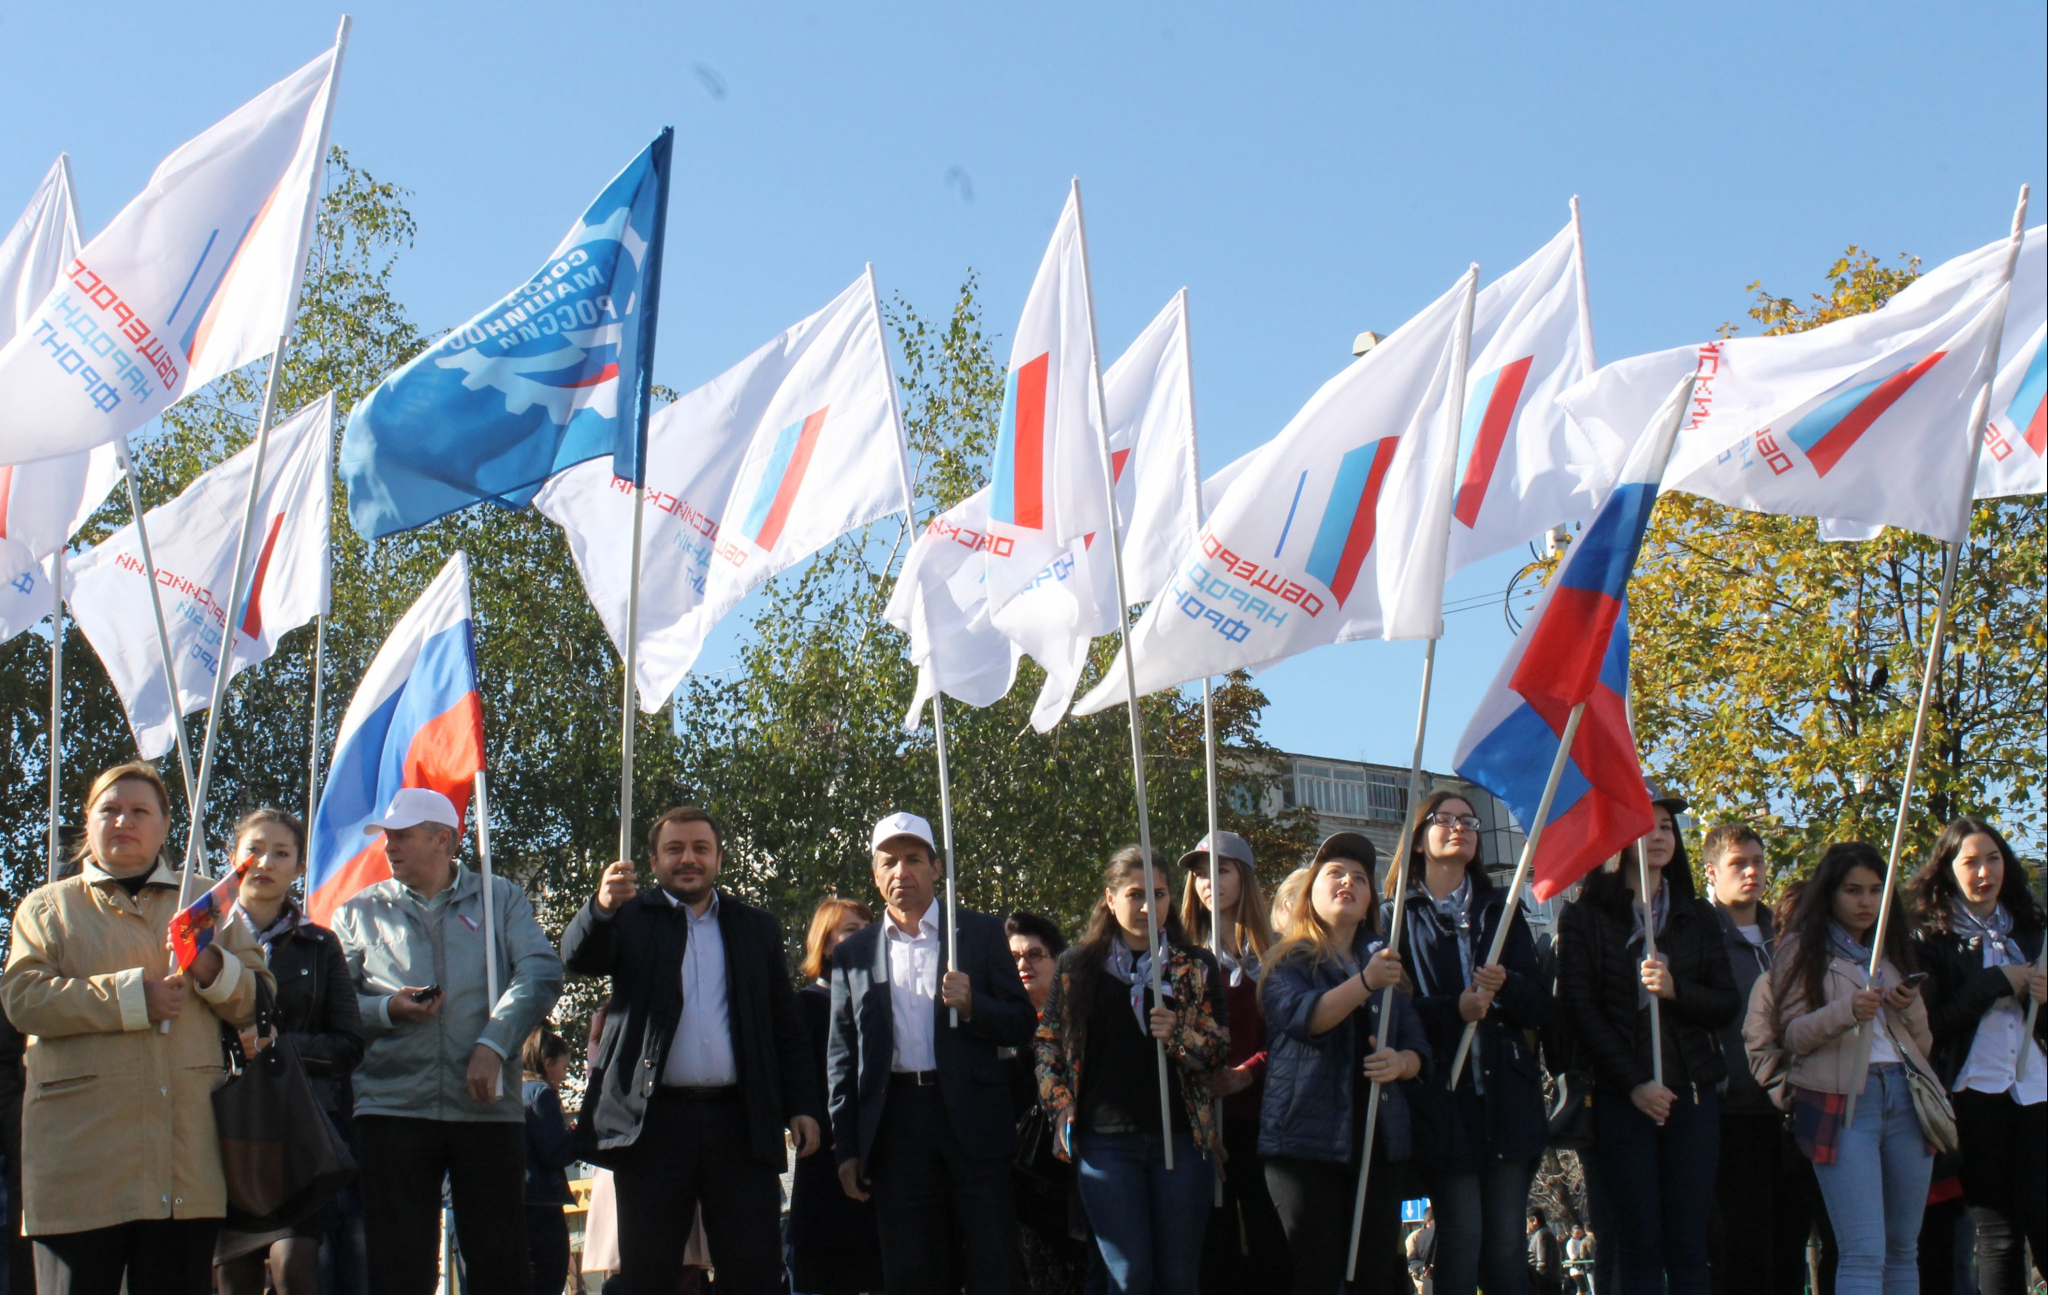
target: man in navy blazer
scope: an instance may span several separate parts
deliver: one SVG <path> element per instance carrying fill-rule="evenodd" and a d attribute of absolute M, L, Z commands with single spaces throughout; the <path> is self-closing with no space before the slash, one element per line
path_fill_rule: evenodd
<path fill-rule="evenodd" d="M 871 842 L 874 879 L 888 910 L 883 919 L 844 939 L 833 953 L 831 1034 L 828 1043 L 829 1108 L 842 1185 L 852 1198 L 876 1200 L 886 1288 L 892 1295 L 937 1295 L 965 1287 L 971 1295 L 1009 1295 L 1018 1289 L 1020 1269 L 1010 1173 L 1015 1138 L 1009 1090 L 997 1049 L 1029 1044 L 1037 1016 L 1018 976 L 1001 918 L 960 910 L 956 914 L 958 957 L 950 965 L 942 907 L 934 898 L 940 871 L 929 823 L 916 815 L 896 813 L 876 824 Z"/>

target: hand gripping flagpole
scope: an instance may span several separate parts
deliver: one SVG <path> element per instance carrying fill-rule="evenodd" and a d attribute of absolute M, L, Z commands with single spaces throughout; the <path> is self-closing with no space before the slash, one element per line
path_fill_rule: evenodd
<path fill-rule="evenodd" d="M 1409 862 L 1418 825 L 1422 797 L 1422 763 L 1433 682 L 1434 655 L 1442 632 L 1440 584 L 1438 629 L 1426 642 L 1419 708 L 1407 790 L 1408 811 L 1403 835 L 1396 848 L 1393 902 L 1386 935 L 1386 948 L 1398 956 L 1401 928 L 1409 886 Z M 1445 406 L 1448 439 L 1454 443 L 1464 415 L 1471 334 L 1476 299 L 1478 267 L 1475 262 L 1468 272 L 1470 279 L 1453 341 L 1450 397 Z M 1355 1196 L 1346 1273 L 1347 1281 L 1356 1279 L 1372 1153 L 1375 1143 L 1382 1085 L 1376 1081 L 1370 1088 Z M 1439 471 L 1444 521 L 1443 548 L 1447 555 L 1450 539 L 1450 507 L 1456 462 L 1456 454 L 1445 454 Z M 1384 989 L 1380 1014 L 1382 1047 L 1387 1045 L 1386 1028 L 1392 1014 L 1393 985 Z"/>
<path fill-rule="evenodd" d="M 55 881 L 63 850 L 63 833 L 59 827 L 63 794 L 63 545 L 49 556 L 49 585 L 52 591 L 49 612 L 49 868 L 44 881 Z"/>
<path fill-rule="evenodd" d="M 481 878 L 485 945 L 485 965 L 488 1012 L 495 1013 L 499 995 L 499 974 L 497 962 L 497 935 L 487 793 L 487 773 L 480 768 L 474 775 L 478 858 Z M 502 1061 L 494 1077 L 494 1095 L 503 1098 L 503 1066 Z"/>
<path fill-rule="evenodd" d="M 1523 890 L 1528 884 L 1539 845 L 1562 773 L 1568 762 L 1586 703 L 1581 701 L 1570 712 L 1543 789 L 1534 823 L 1525 840 L 1494 937 L 1484 965 L 1493 966 L 1499 963 Z M 1447 1088 L 1454 1092 L 1476 1036 L 1477 1021 L 1467 1021 L 1452 1063 Z"/>
<path fill-rule="evenodd" d="M 1071 181 L 1079 228 L 1084 283 L 1087 291 L 1093 391 L 1097 411 L 1101 469 L 1107 505 L 1120 634 L 1129 712 L 1136 806 L 1144 871 L 1151 990 L 1155 1006 L 1163 1002 L 1163 964 L 1165 957 L 1161 937 L 1149 825 L 1140 702 L 1129 636 L 1129 604 L 1123 563 L 1121 527 L 1117 515 L 1114 472 L 1095 323 L 1085 227 L 1078 177 Z M 1165 1169 L 1172 1171 L 1174 1164 L 1168 1064 L 1164 1040 L 1155 1040 L 1162 1127 L 1169 1134 L 1162 1139 Z"/>
<path fill-rule="evenodd" d="M 124 436 L 116 444 L 117 459 L 123 471 L 152 608 L 160 653 L 161 669 L 171 712 L 176 742 L 188 804 L 194 803 L 195 784 L 187 730 L 167 630 L 167 626 L 144 511 L 141 504 L 137 474 L 127 441 Z"/>
<path fill-rule="evenodd" d="M 1637 856 L 1638 886 L 1644 933 L 1644 962 L 1654 962 L 1657 957 L 1654 917 L 1654 897 L 1649 886 L 1646 849 L 1640 839 L 1634 847 Z M 1649 999 L 1649 1011 L 1652 1057 L 1652 1081 L 1659 1086 L 1663 1086 L 1663 1041 L 1661 1033 L 1660 1004 L 1661 996 L 1653 993 Z"/>
<path fill-rule="evenodd" d="M 1872 951 L 1866 974 L 1866 986 L 1877 986 L 1904 845 L 1914 781 L 1923 747 L 1927 718 L 1943 651 L 1960 554 L 1967 538 L 1974 505 L 1975 486 L 1990 398 L 2000 360 L 2000 350 L 2013 273 L 2021 249 L 2031 186 L 2022 185 L 2014 214 L 2000 297 L 1997 302 L 1986 362 L 1986 376 L 1973 403 L 1966 426 L 1969 466 L 1960 502 L 1958 538 L 1947 545 L 1933 629 L 1930 638 L 1877 922 L 1871 937 Z M 1861 1023 L 1854 1027 L 1857 1062 L 1852 1074 L 1865 1074 L 1875 1032 Z M 1842 1127 L 1851 1128 L 1861 1087 L 1860 1082 L 1847 1094 Z M 2021 1039 L 2023 1057 L 2028 1040 Z"/>

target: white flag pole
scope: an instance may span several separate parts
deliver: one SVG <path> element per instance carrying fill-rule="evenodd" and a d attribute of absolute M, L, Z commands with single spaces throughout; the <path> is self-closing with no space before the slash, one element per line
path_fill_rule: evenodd
<path fill-rule="evenodd" d="M 1588 377 L 1595 371 L 1596 365 L 1585 252 L 1578 195 L 1574 195 L 1570 201 L 1576 265 L 1576 291 L 1579 310 L 1580 339 L 1584 356 L 1580 377 Z"/>
<path fill-rule="evenodd" d="M 49 568 L 53 589 L 51 667 L 49 786 L 47 881 L 55 882 L 61 863 L 61 813 L 63 644 L 65 631 L 64 616 L 64 570 L 66 546 L 60 543 L 50 558 Z"/>
<path fill-rule="evenodd" d="M 1209 916 L 1211 953 L 1220 959 L 1222 954 L 1221 931 L 1223 919 L 1220 909 L 1219 814 L 1214 710 L 1211 678 L 1205 677 L 1203 681 L 1203 704 L 1208 843 Z M 1213 1202 L 1218 1209 L 1224 1206 L 1223 1163 L 1217 1159 Z M 1224 1102 L 1220 1098 L 1215 1102 L 1216 1128 L 1221 1135 Z M 1233 925 L 1244 904 L 1244 884 L 1241 880 L 1238 901 L 1232 912 Z M 1237 956 L 1241 959 L 1244 953 L 1241 934 L 1233 934 L 1238 946 Z"/>
<path fill-rule="evenodd" d="M 623 661 L 624 670 L 621 709 L 621 766 L 619 800 L 620 810 L 617 859 L 631 861 L 634 805 L 633 773 L 637 711 L 636 671 L 645 487 L 643 483 L 636 482 L 632 496 L 634 509 L 629 561 L 629 578 Z"/>
<path fill-rule="evenodd" d="M 480 768 L 474 775 L 478 858 L 482 885 L 482 900 L 485 942 L 485 963 L 487 1000 L 490 1005 L 487 1015 L 495 1012 L 499 996 L 499 975 L 497 961 L 497 934 L 487 792 L 487 773 Z M 498 1098 L 504 1096 L 502 1060 L 494 1078 L 494 1093 Z"/>
<path fill-rule="evenodd" d="M 1114 472 L 1095 323 L 1084 216 L 1077 176 L 1071 183 L 1076 208 L 1084 282 L 1087 291 L 1091 357 L 1091 378 L 1099 423 L 1100 461 L 1108 514 L 1119 627 L 1128 699 L 1135 793 L 1146 896 L 1150 982 L 1154 1005 L 1163 1002 L 1163 952 L 1149 824 L 1140 703 L 1129 636 L 1129 606 L 1122 554 L 1123 539 L 1116 509 Z M 1162 1122 L 1164 1166 L 1170 1173 L 1174 1165 L 1168 1064 L 1164 1040 L 1155 1040 Z"/>
<path fill-rule="evenodd" d="M 323 716 L 323 683 L 325 615 L 316 615 L 316 635 L 312 668 L 313 679 L 312 685 L 311 726 L 308 779 L 308 795 L 306 805 L 306 821 L 309 828 L 316 819 L 319 800 L 319 769 Z"/>
<path fill-rule="evenodd" d="M 1418 715 L 1407 790 L 1408 806 L 1404 834 L 1397 845 L 1392 909 L 1386 935 L 1386 948 L 1399 955 L 1399 938 L 1409 884 L 1409 862 L 1418 825 L 1422 790 L 1422 764 L 1433 679 L 1434 655 L 1443 630 L 1440 610 L 1437 629 L 1426 643 Z M 1470 355 L 1470 343 L 1476 300 L 1478 265 L 1473 265 L 1452 348 L 1451 389 L 1445 408 L 1448 440 L 1453 444 L 1463 420 Z M 1369 1094 L 1346 1271 L 1347 1280 L 1355 1280 L 1363 1223 L 1363 1213 L 1379 1109 L 1380 1084 L 1374 1083 Z M 1456 454 L 1445 454 L 1439 471 L 1445 529 L 1441 544 L 1447 554 L 1450 540 L 1450 502 L 1455 480 Z M 1393 985 L 1384 990 L 1381 1019 L 1383 1033 L 1392 1013 Z"/>
<path fill-rule="evenodd" d="M 1912 738 L 1904 774 L 1878 919 L 1871 938 L 1872 951 L 1865 984 L 1875 988 L 1884 954 L 1885 936 L 1898 881 L 1915 777 L 1923 747 L 1927 717 L 1943 651 L 1960 554 L 1966 541 L 1974 506 L 1975 485 L 1992 385 L 1996 377 L 2013 272 L 2021 249 L 2031 186 L 2022 184 L 2014 215 L 2004 270 L 2004 282 L 1998 302 L 1986 362 L 1986 377 L 1972 405 L 1966 427 L 1969 467 L 1960 503 L 1958 538 L 1947 546 L 1934 624 L 1929 641 Z M 1866 1072 L 1874 1031 L 1859 1023 L 1854 1029 L 1857 1061 L 1854 1075 Z M 1852 1127 L 1861 1083 L 1847 1095 L 1842 1127 Z"/>
<path fill-rule="evenodd" d="M 1499 963 L 1523 890 L 1528 883 L 1537 851 L 1563 771 L 1568 761 L 1586 703 L 1580 702 L 1571 710 L 1541 796 L 1534 824 L 1530 828 L 1508 891 L 1507 900 L 1484 965 L 1492 966 Z M 1451 1067 L 1447 1088 L 1454 1092 L 1475 1039 L 1477 1023 L 1467 1021 Z"/>
<path fill-rule="evenodd" d="M 162 672 L 171 712 L 175 738 L 188 804 L 194 803 L 195 785 L 189 742 L 162 603 L 145 514 L 141 504 L 137 474 L 127 441 L 124 436 L 116 444 L 117 459 L 123 470 L 156 628 Z"/>
<path fill-rule="evenodd" d="M 1654 897 L 1649 886 L 1646 850 L 1640 840 L 1634 846 L 1637 857 L 1639 896 L 1644 932 L 1644 962 L 1654 961 L 1657 957 L 1654 918 Z M 1652 1077 L 1655 1084 L 1663 1086 L 1663 1054 L 1660 1012 L 1660 995 L 1650 994 L 1649 1009 L 1652 1055 Z"/>

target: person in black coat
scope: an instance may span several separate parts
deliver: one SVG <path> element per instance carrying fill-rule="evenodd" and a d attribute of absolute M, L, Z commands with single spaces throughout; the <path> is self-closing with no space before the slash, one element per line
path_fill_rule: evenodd
<path fill-rule="evenodd" d="M 1686 808 L 1684 799 L 1653 794 L 1654 831 L 1588 878 L 1580 898 L 1565 909 L 1558 923 L 1559 997 L 1579 1054 L 1593 1075 L 1595 1143 L 1585 1162 L 1600 1248 L 1613 1250 L 1620 1289 L 1705 1295 L 1712 1289 L 1706 1237 L 1719 1157 L 1719 1085 L 1727 1073 L 1719 1033 L 1741 1009 L 1719 923 L 1708 902 L 1697 897 L 1674 815 Z M 1646 872 L 1657 958 L 1645 959 L 1642 873 Z M 1648 1004 L 1658 998 L 1661 1034 L 1653 1045 Z M 1661 1050 L 1662 1083 L 1653 1075 L 1653 1046 Z"/>
<path fill-rule="evenodd" d="M 842 1185 L 851 1197 L 876 1201 L 887 1288 L 891 1295 L 925 1295 L 959 1289 L 951 1256 L 962 1256 L 966 1289 L 976 1295 L 1006 1295 L 1018 1285 L 1018 1243 L 1010 1174 L 1015 1138 L 1009 1088 L 997 1051 L 1029 1042 L 1037 1019 L 1016 971 L 1001 918 L 957 909 L 957 958 L 950 959 L 941 907 L 933 898 L 940 871 L 928 822 L 902 812 L 882 819 L 871 836 L 874 879 L 887 907 L 887 918 L 843 940 L 832 957 L 832 1014 L 828 1056 L 831 1126 Z"/>
<path fill-rule="evenodd" d="M 840 1183 L 828 1125 L 820 1153 L 797 1161 L 790 1198 L 787 1242 L 792 1291 L 799 1295 L 853 1295 L 884 1289 L 877 1220 L 873 1204 L 848 1197 Z M 873 924 L 872 912 L 864 904 L 830 896 L 817 906 L 810 923 L 801 970 L 806 983 L 797 991 L 798 1008 L 805 1024 L 821 1092 L 825 1086 L 831 1005 L 830 953 L 847 937 Z"/>
<path fill-rule="evenodd" d="M 246 815 L 235 827 L 234 858 L 251 860 L 238 894 L 237 909 L 263 947 L 276 984 L 274 1022 L 298 1054 L 316 1098 L 345 1139 L 352 1100 L 349 1076 L 362 1058 L 365 1045 L 358 1000 L 340 942 L 333 932 L 304 918 L 290 890 L 304 868 L 305 829 L 296 815 L 263 807 Z M 319 1295 L 321 1243 L 340 1219 L 339 1245 L 345 1249 L 351 1232 L 351 1200 L 325 1208 L 281 1234 L 234 1231 L 232 1214 L 215 1244 L 216 1279 L 221 1295 L 260 1295 L 268 1287 L 281 1295 Z M 242 1051 L 252 1056 L 262 1043 L 253 1027 L 241 1031 Z"/>
<path fill-rule="evenodd" d="M 1996 828 L 1984 820 L 1964 817 L 1948 825 L 1911 884 L 1917 965 L 1931 976 L 1924 990 L 1934 1046 L 1929 1061 L 1953 1097 L 1961 1155 L 1961 1182 L 1978 1230 L 1978 1283 L 1985 1295 L 2016 1295 L 2027 1288 L 2025 1249 L 2031 1242 L 2037 1268 L 2048 1260 L 2048 1015 L 2036 1011 L 2035 1032 L 2025 1038 L 2025 1008 L 2048 994 L 2041 963 L 2044 940 L 2044 916 L 2027 883 L 2024 867 Z M 2026 1074 L 2018 1073 L 2023 1048 L 2027 1057 Z"/>
<path fill-rule="evenodd" d="M 794 1135 L 798 1157 L 812 1155 L 820 1146 L 822 1105 L 785 958 L 783 932 L 774 916 L 714 888 L 723 858 L 720 828 L 702 808 L 673 807 L 655 820 L 648 837 L 655 888 L 639 891 L 630 860 L 608 866 L 598 893 L 579 910 L 562 936 L 561 957 L 567 970 L 612 978 L 607 1024 L 591 1069 L 580 1130 L 585 1158 L 615 1170 L 622 1288 L 672 1295 L 694 1211 L 701 1205 L 707 1241 L 722 1284 L 746 1295 L 779 1291 L 782 1282 L 780 1173 L 786 1165 L 785 1127 Z"/>
<path fill-rule="evenodd" d="M 1440 1082 L 1418 1086 L 1416 1098 L 1418 1157 L 1444 1247 L 1436 1266 L 1435 1289 L 1448 1295 L 1515 1289 L 1526 1266 L 1524 1218 L 1536 1164 L 1548 1141 L 1548 1127 L 1531 1033 L 1543 1028 L 1550 1006 L 1550 991 L 1539 971 L 1531 933 L 1518 908 L 1498 965 L 1486 962 L 1506 909 L 1508 892 L 1492 883 L 1479 852 L 1479 822 L 1469 801 L 1453 790 L 1438 790 L 1422 802 L 1409 859 L 1410 890 L 1399 950 L 1415 982 L 1415 1008 L 1424 1023 L 1439 1070 L 1447 1076 L 1468 1022 L 1477 1022 L 1473 1048 L 1452 1091 Z M 1389 891 L 1399 874 L 1390 868 Z M 1391 913 L 1391 894 L 1382 911 Z"/>

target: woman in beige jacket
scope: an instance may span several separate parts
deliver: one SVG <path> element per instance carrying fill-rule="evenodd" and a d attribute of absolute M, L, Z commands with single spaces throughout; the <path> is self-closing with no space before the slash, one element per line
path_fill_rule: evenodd
<path fill-rule="evenodd" d="M 129 1295 L 202 1295 L 210 1290 L 214 1237 L 225 1211 L 226 1193 L 210 1098 L 223 1077 L 221 1020 L 239 1027 L 254 1020 L 258 978 L 268 976 L 260 949 L 242 921 L 224 922 L 187 972 L 178 975 L 168 952 L 168 924 L 178 908 L 180 877 L 160 856 L 168 825 L 168 797 L 154 767 L 138 763 L 107 770 L 90 787 L 81 873 L 36 889 L 17 908 L 0 1003 L 28 1040 L 23 1128 L 24 1232 L 34 1237 L 39 1291 L 116 1294 L 126 1278 Z"/>
<path fill-rule="evenodd" d="M 1892 908 L 1878 980 L 1867 984 L 1871 937 L 1881 908 L 1885 863 L 1873 846 L 1855 841 L 1829 847 L 1794 908 L 1771 972 L 1756 981 L 1745 1026 L 1745 1044 L 1761 1077 L 1782 1066 L 1794 1119 L 1795 1139 L 1813 1162 L 1839 1248 L 1836 1295 L 1896 1295 L 1917 1290 L 1917 1240 L 1934 1157 L 1908 1088 L 1907 1067 L 1931 1075 L 1927 1057 L 1932 1041 L 1925 1005 L 1917 990 L 1900 905 Z M 1843 1126 L 1847 1094 L 1858 1094 L 1853 1126 Z M 1858 1027 L 1870 1038 L 1868 1061 L 1860 1066 Z"/>

